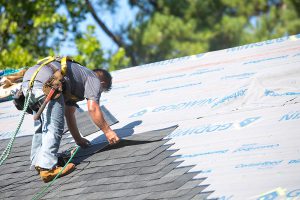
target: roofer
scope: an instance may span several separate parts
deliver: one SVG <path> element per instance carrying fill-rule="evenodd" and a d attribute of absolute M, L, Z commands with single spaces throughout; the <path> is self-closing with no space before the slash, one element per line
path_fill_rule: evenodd
<path fill-rule="evenodd" d="M 105 70 L 101 69 L 91 70 L 70 59 L 65 62 L 66 73 L 63 77 L 61 87 L 62 95 L 60 95 L 58 87 L 56 92 L 44 109 L 40 116 L 34 122 L 35 132 L 32 139 L 31 156 L 30 155 L 31 163 L 39 173 L 43 182 L 48 182 L 54 179 L 57 174 L 61 171 L 62 167 L 58 165 L 58 159 L 57 155 L 64 128 L 64 116 L 66 117 L 66 121 L 70 132 L 74 139 L 77 145 L 85 148 L 89 145 L 89 141 L 81 136 L 78 130 L 74 114 L 77 106 L 76 102 L 87 99 L 87 106 L 89 114 L 96 125 L 102 130 L 110 144 L 116 144 L 119 140 L 117 134 L 112 130 L 105 120 L 101 111 L 99 104 L 101 93 L 111 90 L 112 80 L 111 75 Z M 29 107 L 33 110 L 33 115 L 37 112 L 47 95 L 46 88 L 50 85 L 50 89 L 54 87 L 51 85 L 55 72 L 63 70 L 62 65 L 61 58 L 56 58 L 55 60 L 43 66 L 37 74 L 33 82 L 32 93 L 29 103 Z M 27 70 L 24 76 L 22 86 L 22 90 L 25 95 L 29 87 L 29 83 L 33 75 L 42 63 L 40 63 Z M 74 163 L 69 163 L 63 171 L 61 176 L 71 173 L 75 168 Z"/>

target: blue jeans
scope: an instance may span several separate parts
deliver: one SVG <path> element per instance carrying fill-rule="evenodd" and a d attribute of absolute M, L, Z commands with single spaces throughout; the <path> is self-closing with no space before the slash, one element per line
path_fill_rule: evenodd
<path fill-rule="evenodd" d="M 41 115 L 39 119 L 34 121 L 35 132 L 32 140 L 31 155 L 30 157 L 32 166 L 38 166 L 47 169 L 51 169 L 56 166 L 58 160 L 57 155 L 64 128 L 64 103 L 63 94 L 59 98 L 51 100 L 47 105 Z M 44 97 L 44 93 L 39 85 L 33 87 L 31 96 L 30 100 L 30 104 L 36 103 L 39 99 Z M 23 87 L 24 95 L 27 88 Z"/>

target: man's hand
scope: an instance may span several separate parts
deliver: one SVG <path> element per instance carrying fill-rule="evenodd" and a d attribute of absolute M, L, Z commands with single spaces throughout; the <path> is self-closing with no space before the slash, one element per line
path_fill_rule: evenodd
<path fill-rule="evenodd" d="M 101 110 L 100 107 L 96 101 L 92 100 L 88 100 L 87 104 L 89 113 L 93 121 L 104 133 L 109 143 L 110 144 L 112 145 L 118 143 L 120 139 L 119 139 L 117 135 L 110 127 L 105 120 Z"/>
<path fill-rule="evenodd" d="M 119 141 L 120 140 L 116 133 L 112 130 L 111 130 L 107 132 L 106 131 L 105 135 L 109 143 L 109 144 L 114 145 L 112 144 L 117 144 Z"/>
<path fill-rule="evenodd" d="M 75 140 L 76 144 L 81 147 L 83 148 L 87 148 L 90 144 L 89 140 L 86 139 L 82 137 L 78 138 L 80 139 Z"/>
<path fill-rule="evenodd" d="M 83 148 L 85 148 L 89 146 L 90 144 L 90 142 L 86 139 L 81 136 L 79 132 L 77 127 L 75 115 L 74 114 L 76 110 L 76 107 L 72 106 L 65 106 L 65 113 L 67 124 L 71 134 L 75 141 L 77 145 Z"/>

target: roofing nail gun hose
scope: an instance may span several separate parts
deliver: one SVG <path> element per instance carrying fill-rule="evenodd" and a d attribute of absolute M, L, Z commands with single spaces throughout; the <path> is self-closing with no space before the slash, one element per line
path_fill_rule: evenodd
<path fill-rule="evenodd" d="M 29 100 L 31 96 L 32 92 L 30 89 L 27 93 L 25 100 L 25 104 L 21 115 L 20 120 L 15 131 L 12 136 L 7 146 L 1 155 L 0 160 L 0 167 L 3 164 L 8 157 L 10 153 L 15 139 L 19 131 L 24 120 L 25 115 L 29 104 Z"/>

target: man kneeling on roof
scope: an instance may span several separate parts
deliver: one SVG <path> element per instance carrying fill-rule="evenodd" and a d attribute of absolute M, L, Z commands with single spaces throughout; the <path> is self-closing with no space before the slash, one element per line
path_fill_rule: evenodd
<path fill-rule="evenodd" d="M 112 80 L 111 75 L 105 70 L 101 69 L 97 69 L 93 71 L 72 60 L 68 59 L 65 63 L 65 67 L 66 71 L 61 82 L 61 90 L 62 96 L 58 93 L 54 94 L 54 98 L 51 99 L 39 117 L 34 121 L 35 133 L 32 140 L 31 154 L 30 158 L 32 164 L 38 172 L 44 182 L 48 182 L 54 179 L 56 175 L 60 172 L 63 167 L 58 165 L 58 159 L 57 154 L 64 129 L 64 116 L 66 117 L 66 121 L 70 132 L 78 146 L 85 148 L 89 145 L 89 141 L 81 136 L 78 130 L 74 114 L 77 106 L 76 102 L 87 99 L 87 105 L 89 114 L 96 125 L 102 130 L 110 144 L 116 144 L 119 140 L 118 136 L 110 127 L 105 120 L 99 106 L 99 102 L 101 93 L 111 90 Z M 61 72 L 63 64 L 60 57 L 42 67 L 36 76 L 33 83 L 32 92 L 29 103 L 29 107 L 33 110 L 33 115 L 37 112 L 44 100 L 47 94 L 47 85 L 51 90 L 51 82 L 56 71 Z M 28 69 L 24 76 L 22 86 L 23 93 L 26 94 L 29 87 L 29 82 L 36 71 L 42 63 L 38 64 Z M 71 173 L 75 168 L 74 163 L 69 163 L 63 171 L 61 176 Z"/>

